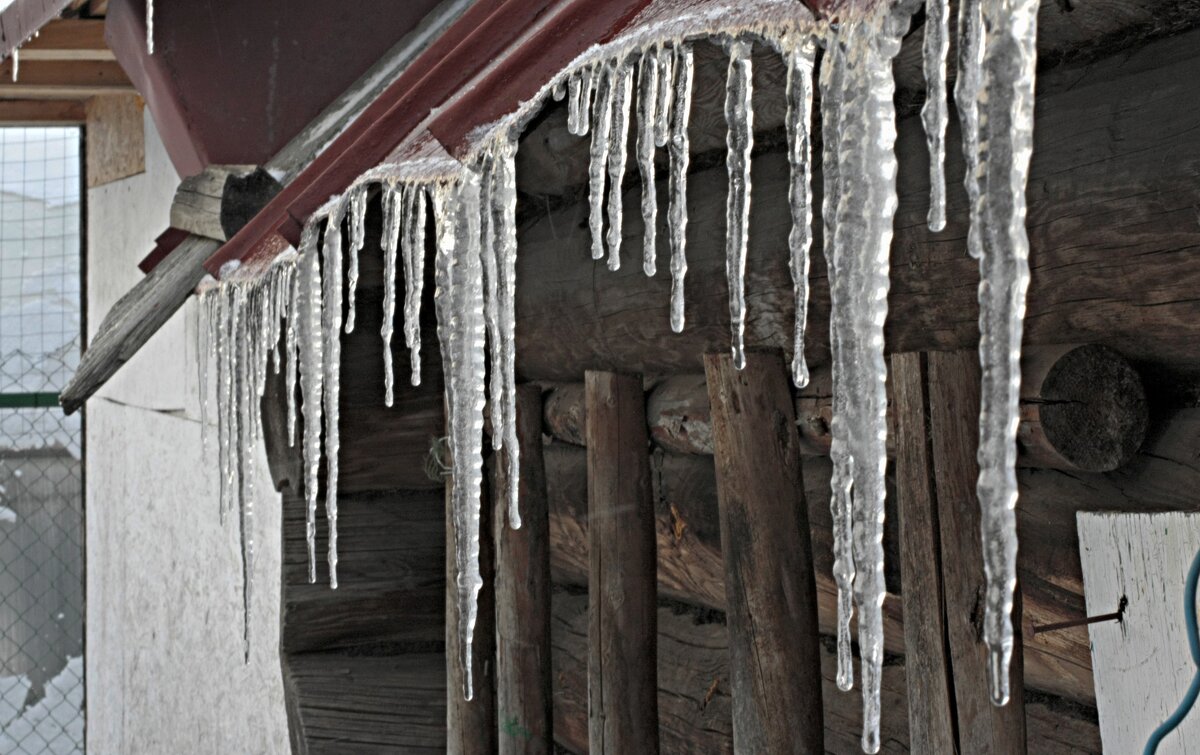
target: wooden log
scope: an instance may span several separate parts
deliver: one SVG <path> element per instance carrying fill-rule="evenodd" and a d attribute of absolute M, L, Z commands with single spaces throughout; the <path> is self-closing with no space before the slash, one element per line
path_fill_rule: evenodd
<path fill-rule="evenodd" d="M 916 752 L 949 753 L 956 751 L 953 700 L 953 684 L 945 640 L 946 634 L 939 527 L 929 435 L 929 402 L 926 359 L 922 354 L 896 354 L 891 357 L 891 382 L 897 433 L 897 455 L 896 466 L 900 543 L 904 589 L 903 593 L 906 672 L 908 695 L 910 745 Z"/>
<path fill-rule="evenodd" d="M 1120 353 L 1101 345 L 1032 347 L 1022 360 L 1023 370 L 1018 466 L 1096 472 L 1113 471 L 1132 459 L 1145 438 L 1149 414 L 1145 393 L 1138 371 Z M 647 395 L 647 419 L 652 440 L 664 450 L 686 453 L 712 454 L 712 429 L 708 395 L 700 376 L 678 375 L 659 381 Z M 814 369 L 809 385 L 794 398 L 802 455 L 828 455 L 831 440 L 832 382 L 828 367 Z M 545 405 L 546 424 L 552 436 L 569 443 L 583 443 L 582 387 L 577 384 L 557 384 L 551 391 Z M 889 454 L 894 456 L 895 420 L 889 407 Z"/>
<path fill-rule="evenodd" d="M 498 744 L 501 755 L 521 753 L 549 753 L 553 751 L 550 636 L 550 581 L 548 505 L 541 433 L 542 401 L 540 388 L 526 384 L 517 387 L 517 435 L 520 453 L 519 504 L 523 527 L 513 530 L 507 523 L 507 502 L 504 496 L 495 493 L 493 515 L 496 550 L 496 611 Z M 502 463 L 497 463 L 493 492 L 506 490 Z"/>
<path fill-rule="evenodd" d="M 784 366 L 778 355 L 750 352 L 743 370 L 735 370 L 730 354 L 706 355 L 705 364 L 713 417 L 713 429 L 731 657 L 734 743 L 739 753 L 823 753 L 822 699 L 816 593 L 811 545 L 792 402 Z"/>
<path fill-rule="evenodd" d="M 1027 305 L 1026 334 L 1028 344 L 1103 342 L 1136 361 L 1152 360 L 1183 370 L 1200 370 L 1200 353 L 1193 347 L 1200 335 L 1200 259 L 1194 209 L 1200 199 L 1192 168 L 1176 156 L 1196 153 L 1200 139 L 1185 108 L 1177 106 L 1200 95 L 1200 34 L 1194 32 L 1150 44 L 1130 56 L 1040 78 L 1029 201 L 1032 280 Z M 611 273 L 590 260 L 587 233 L 564 230 L 586 227 L 587 202 L 584 196 L 536 218 L 536 202 L 519 235 L 518 278 L 541 285 L 519 287 L 516 304 L 519 372 L 525 380 L 574 380 L 583 365 L 658 374 L 698 373 L 701 354 L 728 348 L 728 293 L 724 275 L 726 169 L 718 165 L 689 175 L 687 328 L 674 335 L 669 326 L 670 277 L 663 271 L 648 279 L 634 263 Z M 892 254 L 887 343 L 889 351 L 972 349 L 978 340 L 977 262 L 963 254 L 967 217 L 959 134 L 952 124 L 948 142 L 949 226 L 936 235 L 927 231 L 928 173 L 920 119 L 911 117 L 899 123 L 899 203 Z M 792 225 L 786 201 L 789 173 L 786 156 L 781 148 L 756 155 L 747 274 L 748 344 L 790 349 L 794 299 L 786 255 L 779 255 Z M 828 303 L 825 261 L 814 253 L 810 278 L 812 294 L 807 347 L 812 364 L 827 363 Z M 625 196 L 625 249 L 630 260 L 640 255 L 639 189 L 631 185 Z M 522 191 L 537 196 L 536 184 L 522 184 Z"/>
<path fill-rule="evenodd" d="M 215 165 L 194 176 L 184 178 L 177 189 L 171 209 L 171 225 L 176 228 L 225 242 L 239 230 L 280 191 L 281 185 L 273 176 L 262 168 L 251 165 Z"/>
<path fill-rule="evenodd" d="M 589 605 L 588 719 L 590 752 L 597 754 L 658 753 L 658 724 L 656 666 L 656 570 L 654 509 L 651 495 L 644 402 L 641 377 L 590 371 L 586 373 L 589 562 L 588 583 L 592 595 Z"/>
<path fill-rule="evenodd" d="M 982 609 L 980 600 L 984 590 L 979 503 L 976 495 L 980 369 L 976 352 L 929 353 L 929 394 L 938 398 L 930 403 L 930 424 L 933 467 L 936 471 L 936 495 L 940 533 L 940 547 L 947 622 L 946 633 L 950 655 L 961 752 L 1025 752 L 1026 733 L 1021 628 L 1021 603 L 1019 593 L 1014 603 L 1013 620 L 1016 635 L 1010 671 L 1011 702 L 1003 707 L 992 706 L 988 680 L 988 653 L 981 636 Z"/>
<path fill-rule="evenodd" d="M 494 556 L 488 488 L 485 480 L 480 510 L 479 563 L 483 586 L 478 595 L 478 611 L 474 631 L 471 663 L 472 697 L 469 701 L 465 696 L 467 672 L 458 648 L 459 619 L 457 574 L 452 506 L 453 485 L 448 480 L 445 491 L 445 622 L 446 710 L 447 752 L 456 755 L 489 755 L 496 752 L 498 734 L 496 700 Z"/>

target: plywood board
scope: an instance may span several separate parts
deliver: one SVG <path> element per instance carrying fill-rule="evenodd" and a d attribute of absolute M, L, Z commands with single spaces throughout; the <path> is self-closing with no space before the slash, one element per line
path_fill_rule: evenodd
<path fill-rule="evenodd" d="M 142 112 L 144 105 L 140 97 L 134 94 L 97 96 L 89 100 L 87 107 L 87 186 L 93 188 L 123 178 L 141 173 L 145 170 L 145 143 L 144 124 Z"/>
<path fill-rule="evenodd" d="M 1172 513 L 1147 514 L 1081 513 L 1076 517 L 1088 615 L 1116 612 L 1122 597 L 1128 599 L 1123 621 L 1092 624 L 1089 628 L 1101 732 L 1105 752 L 1122 753 L 1141 752 L 1150 733 L 1178 706 L 1195 672 L 1189 653 L 1184 618 L 1184 589 L 1187 570 L 1200 544 L 1200 514 Z M 1193 712 L 1160 746 L 1159 754 L 1200 753 L 1200 711 Z"/>

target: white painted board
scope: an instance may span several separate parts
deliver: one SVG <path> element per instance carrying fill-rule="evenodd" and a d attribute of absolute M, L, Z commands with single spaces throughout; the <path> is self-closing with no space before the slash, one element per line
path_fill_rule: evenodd
<path fill-rule="evenodd" d="M 1088 616 L 1116 611 L 1122 595 L 1128 599 L 1123 622 L 1094 623 L 1089 629 L 1102 740 L 1105 753 L 1140 754 L 1150 733 L 1178 706 L 1195 672 L 1188 646 L 1185 624 L 1183 596 L 1187 571 L 1200 544 L 1200 514 L 1182 513 L 1080 513 L 1076 516 Z M 1159 747 L 1159 755 L 1200 754 L 1200 705 Z"/>

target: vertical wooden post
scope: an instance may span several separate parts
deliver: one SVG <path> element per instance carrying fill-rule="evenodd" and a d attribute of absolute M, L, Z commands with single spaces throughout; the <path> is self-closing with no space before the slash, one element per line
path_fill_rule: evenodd
<path fill-rule="evenodd" d="M 1023 695 L 1023 664 L 1020 633 L 1021 605 L 1019 593 L 1015 601 L 1013 619 L 1017 635 L 1011 665 L 1011 700 L 1007 706 L 994 707 L 990 700 L 987 673 L 987 651 L 981 638 L 984 586 L 979 504 L 976 493 L 980 395 L 980 370 L 976 351 L 936 352 L 928 354 L 928 393 L 937 398 L 930 401 L 932 448 L 941 542 L 942 577 L 946 604 L 946 624 L 953 674 L 960 752 L 1024 753 L 1026 749 Z"/>
<path fill-rule="evenodd" d="M 517 434 L 520 456 L 519 503 L 523 527 L 517 531 L 508 526 L 504 463 L 495 464 L 493 517 L 496 549 L 495 605 L 496 611 L 498 744 L 501 755 L 524 753 L 538 755 L 553 752 L 551 678 L 549 534 L 548 505 L 542 450 L 542 402 L 540 389 L 530 384 L 517 387 Z"/>
<path fill-rule="evenodd" d="M 947 639 L 939 522 L 930 437 L 929 400 L 926 356 L 919 352 L 891 356 L 891 382 L 896 430 L 896 481 L 901 559 L 910 747 L 914 753 L 952 753 L 956 751 L 954 692 Z"/>
<path fill-rule="evenodd" d="M 745 369 L 737 372 L 728 353 L 704 357 L 711 406 L 722 547 L 726 572 L 727 618 L 730 639 L 734 747 L 738 753 L 824 753 L 821 661 L 810 535 L 799 456 L 799 441 L 785 367 L 777 354 L 748 353 Z"/>
<path fill-rule="evenodd" d="M 479 593 L 477 621 L 474 632 L 472 662 L 473 700 L 464 700 L 465 669 L 456 650 L 459 614 L 456 596 L 457 575 L 451 507 L 452 481 L 448 476 L 446 483 L 446 615 L 445 638 L 447 673 L 447 753 L 454 755 L 488 755 L 497 751 L 496 693 L 495 680 L 495 614 L 493 570 L 494 556 L 491 527 L 491 510 L 485 477 L 482 494 L 479 563 L 484 585 Z"/>
<path fill-rule="evenodd" d="M 651 491 L 645 400 L 640 376 L 588 371 L 585 380 L 587 423 L 589 573 L 589 742 L 592 755 L 652 755 L 658 752 L 656 559 L 655 520 Z"/>

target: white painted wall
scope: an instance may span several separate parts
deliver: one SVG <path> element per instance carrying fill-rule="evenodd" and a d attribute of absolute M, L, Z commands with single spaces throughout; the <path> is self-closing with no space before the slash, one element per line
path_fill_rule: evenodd
<path fill-rule="evenodd" d="M 219 522 L 215 446 L 203 454 L 196 371 L 197 308 L 193 299 L 88 403 L 86 429 L 87 608 L 87 741 L 90 755 L 282 753 L 289 750 L 278 649 L 280 565 L 280 507 L 259 448 L 259 498 L 255 518 L 256 564 L 250 662 L 243 663 L 240 552 L 236 521 Z M 135 265 L 152 247 L 154 237 L 168 226 L 170 204 L 178 179 L 146 113 L 146 172 L 88 191 L 88 324 L 91 338 L 109 307 L 141 277 Z"/>
<path fill-rule="evenodd" d="M 1128 599 L 1123 622 L 1096 623 L 1089 627 L 1102 742 L 1106 753 L 1141 753 L 1150 734 L 1177 708 L 1196 671 L 1189 650 L 1184 613 L 1184 593 L 1187 572 L 1200 544 L 1200 514 L 1171 512 L 1154 514 L 1134 513 L 1081 513 L 1076 516 L 1088 615 L 1098 615 L 1116 611 L 1122 596 Z M 1163 740 L 1158 750 L 1160 755 L 1194 755 L 1200 752 L 1200 707 Z"/>

